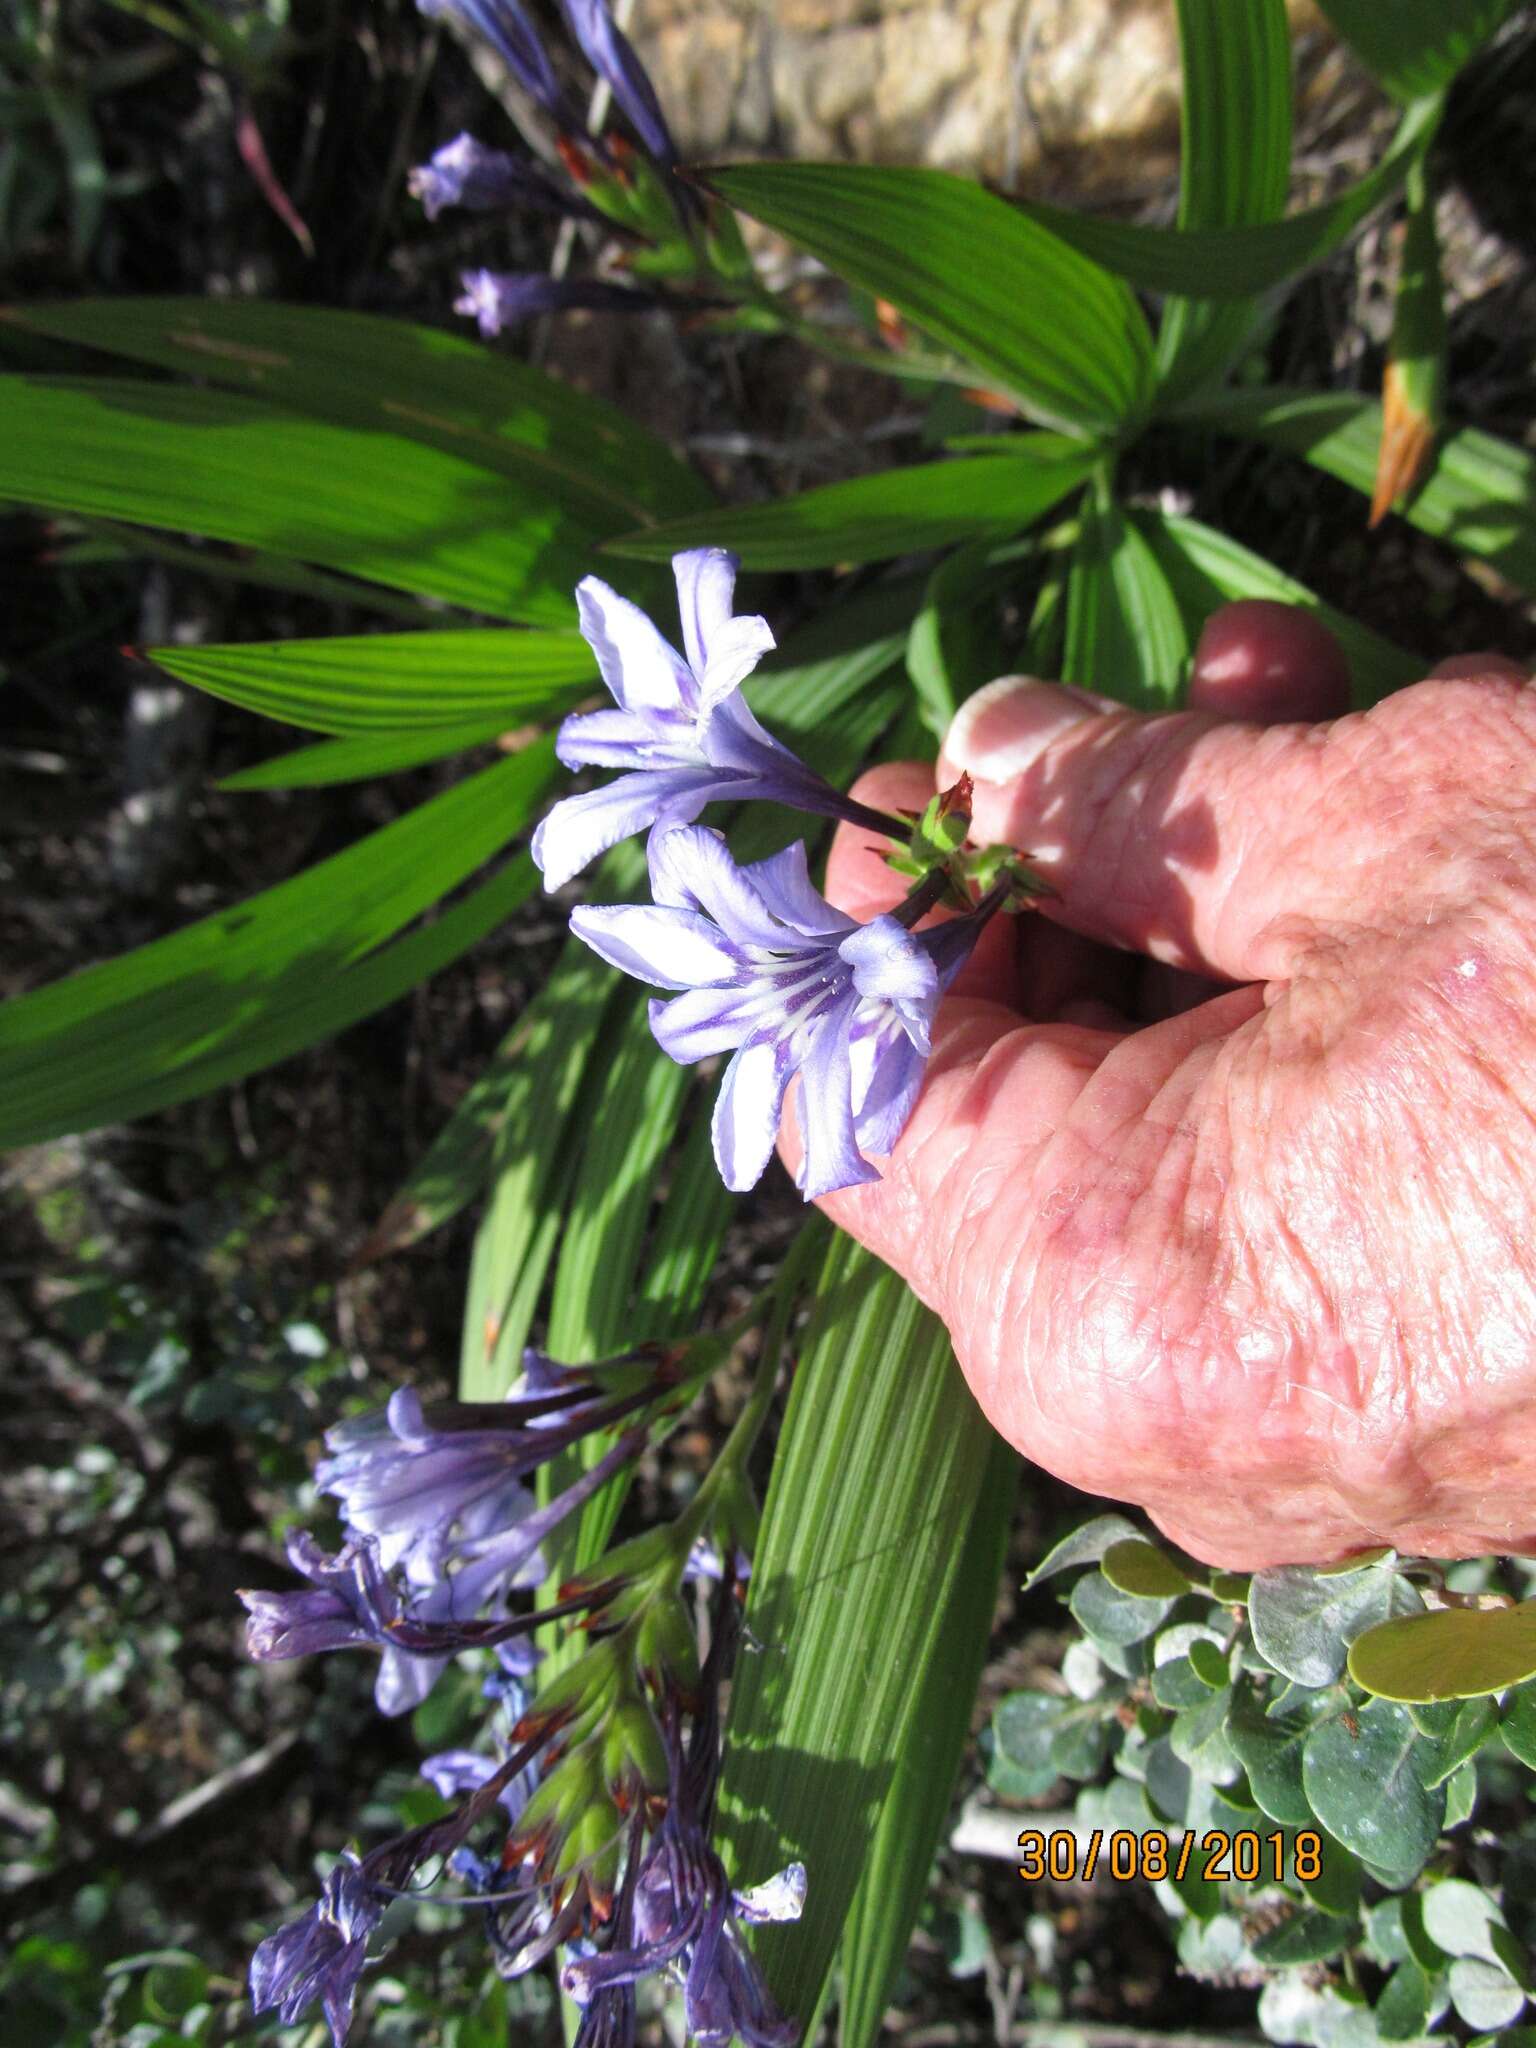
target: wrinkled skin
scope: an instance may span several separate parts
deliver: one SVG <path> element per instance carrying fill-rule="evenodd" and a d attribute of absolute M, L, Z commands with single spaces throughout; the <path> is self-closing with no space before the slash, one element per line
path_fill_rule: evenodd
<path fill-rule="evenodd" d="M 881 1183 L 827 1198 L 828 1213 L 902 1273 L 948 1323 L 965 1376 L 992 1422 L 1023 1453 L 1081 1488 L 1143 1505 L 1170 1538 L 1199 1558 L 1237 1568 L 1332 1560 L 1376 1543 L 1442 1558 L 1536 1546 L 1536 692 L 1511 662 L 1470 656 L 1362 714 L 1347 716 L 1343 658 L 1318 626 L 1281 606 L 1244 604 L 1215 615 L 1201 641 L 1187 714 L 1145 718 L 1040 685 L 997 682 L 964 707 L 944 746 L 939 777 L 976 776 L 973 837 L 1031 849 L 1061 894 L 1042 915 L 997 920 L 942 1013 L 926 1090 Z M 858 829 L 843 827 L 831 857 L 828 894 L 861 918 L 890 907 L 903 891 Z M 933 788 L 931 771 L 900 764 L 873 771 L 855 793 L 873 805 L 919 807 Z"/>

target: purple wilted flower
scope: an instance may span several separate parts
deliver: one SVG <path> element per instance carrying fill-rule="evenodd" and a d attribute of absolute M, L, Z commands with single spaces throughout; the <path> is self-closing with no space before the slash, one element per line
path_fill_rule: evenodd
<path fill-rule="evenodd" d="M 429 19 L 451 19 L 477 34 L 495 50 L 523 89 L 562 127 L 573 126 L 567 100 L 536 28 L 517 0 L 418 0 L 419 11 Z"/>
<path fill-rule="evenodd" d="M 402 1596 L 383 1565 L 379 1537 L 369 1532 L 329 1557 L 305 1531 L 288 1538 L 288 1560 L 317 1590 L 285 1593 L 246 1589 L 239 1594 L 249 1613 L 247 1648 L 257 1661 L 278 1661 L 322 1651 L 356 1647 L 378 1648 L 382 1656 L 374 1695 L 380 1712 L 393 1717 L 419 1706 L 457 1650 L 501 1644 L 534 1627 L 543 1616 L 505 1617 L 506 1593 L 544 1576 L 539 1546 L 554 1527 L 642 1448 L 647 1434 L 632 1430 L 542 1509 L 526 1494 L 527 1510 L 494 1532 L 456 1539 L 450 1553 L 435 1551 L 441 1515 L 458 1513 L 451 1482 L 437 1498 L 430 1488 L 414 1504 L 414 1525 L 409 1478 L 401 1478 L 399 1496 L 389 1497 L 387 1476 L 374 1485 L 364 1466 L 352 1475 L 370 1508 L 407 1546 L 394 1552 L 403 1561 L 410 1547 L 408 1523 L 446 1567 L 440 1576 L 427 1575 Z M 471 1517 L 484 1494 L 471 1496 Z M 387 1475 L 392 1454 L 380 1451 Z"/>
<path fill-rule="evenodd" d="M 385 1409 L 334 1426 L 325 1437 L 332 1454 L 315 1468 L 318 1490 L 336 1497 L 350 1529 L 377 1540 L 384 1568 L 402 1568 L 414 1585 L 435 1586 L 453 1560 L 485 1559 L 498 1544 L 505 1556 L 508 1538 L 553 1525 L 521 1482 L 577 1440 L 621 1420 L 657 1398 L 656 1380 L 609 1401 L 593 1381 L 540 1360 L 531 1390 L 521 1398 L 485 1403 L 442 1402 L 425 1409 L 414 1389 L 396 1389 Z M 533 1584 L 543 1575 L 542 1564 L 529 1552 L 525 1573 Z"/>
<path fill-rule="evenodd" d="M 249 1979 L 253 2008 L 259 2013 L 277 2005 L 284 2023 L 291 2025 L 314 2000 L 321 2000 L 336 2048 L 341 2048 L 350 2024 L 357 1984 L 365 1961 L 368 1941 L 388 1906 L 429 1858 L 450 1855 L 528 1767 L 547 1738 L 547 1731 L 526 1744 L 483 1778 L 465 1804 L 450 1814 L 385 1842 L 361 1858 L 347 1850 L 328 1876 L 316 1905 L 263 1941 L 252 1956 Z"/>
<path fill-rule="evenodd" d="M 427 163 L 410 170 L 407 189 L 421 204 L 430 221 L 446 208 L 456 206 L 482 211 L 505 206 L 520 205 L 562 215 L 574 213 L 600 219 L 595 210 L 558 183 L 534 163 L 504 151 L 488 148 L 466 131 L 438 149 Z"/>
<path fill-rule="evenodd" d="M 804 1155 L 797 1180 L 807 1199 L 881 1177 L 864 1155 L 891 1151 L 919 1092 L 939 996 L 974 944 L 981 912 L 917 934 L 891 914 L 861 925 L 828 903 L 810 882 L 803 843 L 746 867 L 736 865 L 719 834 L 694 825 L 652 837 L 649 858 L 654 905 L 577 908 L 570 928 L 611 964 L 657 986 L 685 991 L 670 1003 L 651 1003 L 651 1029 L 665 1053 L 684 1065 L 733 1050 L 715 1107 L 713 1129 L 716 1162 L 727 1186 L 738 1191 L 754 1186 L 771 1157 L 788 1082 L 798 1072 Z"/>
<path fill-rule="evenodd" d="M 676 164 L 678 153 L 653 85 L 629 39 L 614 21 L 605 0 L 563 0 L 564 11 L 573 33 L 589 63 L 611 90 L 613 97 L 649 156 L 663 169 L 669 170 Z"/>
<path fill-rule="evenodd" d="M 652 294 L 591 279 L 553 277 L 545 273 L 502 273 L 483 269 L 461 272 L 462 296 L 454 302 L 454 312 L 476 320 L 481 335 L 488 339 L 533 317 L 551 311 L 582 309 L 617 312 L 647 311 L 658 302 Z"/>
<path fill-rule="evenodd" d="M 673 556 L 686 659 L 674 650 L 643 611 L 593 576 L 576 587 L 580 625 L 617 708 L 567 717 L 561 726 L 556 750 L 566 767 L 597 766 L 631 771 L 602 788 L 563 800 L 552 808 L 533 835 L 532 854 L 552 891 L 619 841 L 648 828 L 688 825 L 710 802 L 754 797 L 888 831 L 891 821 L 841 795 L 763 729 L 739 695 L 740 685 L 776 642 L 764 618 L 732 612 L 738 558 L 720 548 L 699 548 Z"/>
<path fill-rule="evenodd" d="M 364 1862 L 345 1851 L 327 1878 L 320 1900 L 304 1914 L 262 1941 L 252 1956 L 249 1979 L 253 2009 L 258 2013 L 277 2005 L 284 2024 L 293 2024 L 313 2001 L 321 2000 L 336 2048 L 342 2048 L 351 2021 L 357 1983 L 365 1962 L 368 1939 L 382 1918 L 390 1899 L 372 1889 Z"/>
<path fill-rule="evenodd" d="M 374 1696 L 380 1711 L 393 1717 L 419 1704 L 445 1667 L 452 1648 L 444 1648 L 434 1655 L 415 1653 L 401 1638 L 412 1633 L 401 1598 L 383 1566 L 375 1542 L 348 1542 L 335 1556 L 326 1553 L 307 1531 L 290 1531 L 286 1545 L 289 1563 L 315 1590 L 290 1592 L 244 1589 L 237 1595 L 248 1610 L 247 1650 L 256 1661 L 280 1661 L 321 1652 L 355 1647 L 376 1648 L 382 1655 Z"/>

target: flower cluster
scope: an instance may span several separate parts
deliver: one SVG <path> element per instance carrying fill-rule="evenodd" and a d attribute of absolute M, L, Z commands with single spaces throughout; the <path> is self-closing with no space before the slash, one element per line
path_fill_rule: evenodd
<path fill-rule="evenodd" d="M 868 1156 L 891 1151 L 919 1092 L 938 999 L 965 961 L 985 920 L 1020 884 L 1010 878 L 967 913 L 926 931 L 912 928 L 955 884 L 946 866 L 935 867 L 895 912 L 860 924 L 832 906 L 811 882 L 804 844 L 745 867 L 734 862 L 721 835 L 693 823 L 710 802 L 758 799 L 854 823 L 903 844 L 912 829 L 840 794 L 765 731 L 739 695 L 743 681 L 774 642 L 765 620 L 732 612 L 737 559 L 720 549 L 696 549 L 673 558 L 685 653 L 678 654 L 641 610 L 593 576 L 577 587 L 580 622 L 616 708 L 568 717 L 557 741 L 563 763 L 623 770 L 607 785 L 557 803 L 535 833 L 532 849 L 548 888 L 556 888 L 621 839 L 647 829 L 652 904 L 578 908 L 571 929 L 612 965 L 653 985 L 683 993 L 651 1006 L 651 1027 L 664 1052 L 683 1064 L 731 1052 L 714 1114 L 714 1154 L 727 1187 L 752 1187 L 771 1156 L 788 1085 L 798 1075 L 803 1156 L 797 1179 L 807 1199 L 880 1177 Z"/>
<path fill-rule="evenodd" d="M 796 2032 L 775 2009 L 739 1927 L 800 1914 L 805 1877 L 798 1865 L 753 1892 L 734 1892 L 709 1839 L 720 1760 L 719 1692 L 729 1675 L 745 1561 L 739 1547 L 740 1469 L 773 1388 L 770 1371 L 714 1471 L 680 1522 L 619 1547 L 543 1609 L 511 1613 L 512 1595 L 545 1575 L 540 1548 L 556 1525 L 639 1449 L 652 1417 L 721 1355 L 718 1340 L 638 1353 L 575 1372 L 528 1353 L 522 1386 L 503 1403 L 422 1403 L 402 1390 L 382 1413 L 332 1429 L 316 1481 L 339 1503 L 348 1539 L 335 1557 L 301 1534 L 289 1546 L 305 1590 L 246 1592 L 249 1650 L 261 1660 L 360 1646 L 382 1653 L 378 1704 L 392 1714 L 417 1703 L 449 1660 L 467 1649 L 494 1652 L 483 1686 L 492 1710 L 484 1744 L 427 1757 L 421 1771 L 453 1810 L 333 1867 L 315 1905 L 261 1942 L 249 1973 L 254 2006 L 292 2022 L 317 2001 L 342 2048 L 371 1942 L 392 1902 L 452 1877 L 461 1888 L 431 1893 L 481 1916 L 498 1970 L 516 1977 L 565 1948 L 563 1982 L 584 2007 L 579 2048 L 624 2048 L 633 2041 L 635 1983 L 656 1973 L 680 1982 L 689 2029 L 706 2048 L 725 2048 L 735 2034 L 755 2048 L 788 2048 Z M 577 1660 L 534 1692 L 536 1625 L 581 1612 L 591 1640 Z M 535 1470 L 593 1433 L 619 1431 L 610 1448 L 542 1509 L 528 1483 Z M 688 1578 L 709 1587 L 709 1645 L 702 1660 L 679 1591 Z"/>
<path fill-rule="evenodd" d="M 336 1496 L 349 1536 L 338 1554 L 328 1555 L 306 1531 L 289 1535 L 287 1557 L 311 1589 L 298 1592 L 246 1591 L 248 1647 L 263 1662 L 357 1646 L 381 1653 L 375 1703 L 388 1716 L 404 1714 L 421 1703 L 453 1655 L 466 1648 L 508 1645 L 529 1634 L 533 1621 L 509 1612 L 510 1595 L 538 1584 L 547 1570 L 540 1547 L 551 1531 L 641 1449 L 645 1430 L 632 1429 L 541 1509 L 524 1483 L 530 1474 L 576 1441 L 654 1404 L 665 1391 L 663 1368 L 636 1390 L 608 1398 L 591 1374 L 566 1373 L 534 1352 L 525 1361 L 524 1389 L 503 1404 L 443 1403 L 426 1412 L 413 1391 L 398 1390 L 383 1413 L 333 1428 L 316 1477 L 321 1491 Z M 635 1353 L 612 1363 L 608 1371 L 642 1362 Z"/>
<path fill-rule="evenodd" d="M 410 172 L 410 188 L 431 220 L 446 208 L 531 210 L 605 223 L 633 242 L 647 243 L 649 268 L 690 277 L 701 268 L 703 201 L 676 177 L 677 149 L 653 85 L 628 39 L 611 17 L 605 0 L 562 0 L 564 18 L 582 55 L 609 92 L 624 124 L 623 131 L 593 133 L 561 80 L 537 28 L 519 0 L 417 0 L 424 15 L 448 19 L 498 56 L 534 116 L 544 122 L 564 178 L 537 157 L 487 146 L 464 132 Z M 655 293 L 600 279 L 478 269 L 465 272 L 455 310 L 474 319 L 488 338 L 540 312 L 575 306 L 611 311 L 641 311 L 657 303 Z"/>

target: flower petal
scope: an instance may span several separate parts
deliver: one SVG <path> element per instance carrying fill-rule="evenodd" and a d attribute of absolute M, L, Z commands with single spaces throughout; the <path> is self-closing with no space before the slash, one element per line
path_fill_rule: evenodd
<path fill-rule="evenodd" d="M 581 906 L 571 913 L 571 931 L 613 966 L 655 986 L 681 989 L 729 986 L 740 974 L 740 963 L 709 919 L 691 911 L 645 905 Z"/>
<path fill-rule="evenodd" d="M 806 1866 L 795 1861 L 764 1883 L 733 1895 L 732 1912 L 735 1917 L 750 1924 L 793 1922 L 801 1918 L 807 1891 Z"/>
<path fill-rule="evenodd" d="M 629 40 L 613 20 L 605 0 L 564 0 L 564 11 L 582 51 L 602 79 L 606 81 L 616 101 L 647 153 L 661 166 L 668 169 L 677 162 L 677 151 L 653 84 Z"/>
<path fill-rule="evenodd" d="M 635 712 L 682 709 L 690 718 L 697 715 L 697 688 L 693 675 L 644 611 L 596 577 L 588 576 L 576 588 L 580 628 L 597 658 L 603 679 L 620 708 Z"/>
<path fill-rule="evenodd" d="M 845 937 L 838 948 L 839 955 L 853 970 L 853 984 L 861 997 L 917 1005 L 936 1002 L 939 991 L 938 972 L 924 948 L 894 917 L 881 914 Z"/>
<path fill-rule="evenodd" d="M 679 552 L 672 559 L 686 654 L 696 679 L 704 677 L 714 639 L 731 621 L 733 614 L 733 592 L 740 559 L 733 553 L 713 546 Z"/>
<path fill-rule="evenodd" d="M 664 1052 L 679 1064 L 692 1064 L 704 1058 L 739 1047 L 761 1021 L 766 999 L 760 989 L 693 989 L 667 1002 L 652 1000 L 649 1015 L 652 1032 Z"/>
<path fill-rule="evenodd" d="M 559 727 L 556 751 L 565 767 L 601 766 L 633 771 L 704 765 L 691 722 L 681 713 L 649 711 L 638 714 L 619 708 L 569 715 Z"/>
<path fill-rule="evenodd" d="M 807 1200 L 842 1188 L 879 1180 L 880 1174 L 861 1156 L 856 1143 L 851 1099 L 852 1069 L 848 1037 L 856 1000 L 851 993 L 817 1020 L 809 1036 L 809 1046 L 799 1062 L 801 1088 L 797 1108 L 804 1150 L 798 1181 Z"/>
<path fill-rule="evenodd" d="M 891 1024 L 862 1043 L 857 1037 L 851 1041 L 854 1088 L 856 1141 L 862 1154 L 886 1156 L 892 1151 L 911 1114 L 921 1089 L 926 1066 L 926 1051 L 915 1047 L 898 1025 Z"/>
<path fill-rule="evenodd" d="M 687 826 L 653 837 L 648 848 L 652 893 L 657 903 L 704 911 L 732 943 L 792 954 L 800 949 L 799 935 L 781 925 L 772 915 L 747 873 L 736 865 L 721 834 L 704 827 Z"/>
<path fill-rule="evenodd" d="M 390 1719 L 411 1711 L 425 1699 L 450 1660 L 448 1657 L 432 1658 L 412 1655 L 392 1644 L 384 1646 L 375 1687 L 375 1703 L 379 1712 Z"/>
<path fill-rule="evenodd" d="M 554 891 L 617 843 L 651 827 L 663 813 L 678 824 L 695 816 L 722 788 L 721 780 L 711 769 L 678 767 L 625 775 L 602 788 L 564 799 L 554 805 L 536 829 L 531 842 L 532 857 L 543 873 L 545 890 Z"/>
<path fill-rule="evenodd" d="M 713 1114 L 712 1131 L 715 1159 L 726 1187 L 739 1193 L 754 1186 L 764 1172 L 775 1146 L 785 1092 L 793 1069 L 788 1044 L 781 1039 L 761 1039 L 738 1050 L 725 1072 Z"/>
<path fill-rule="evenodd" d="M 700 676 L 699 706 L 701 719 L 734 695 L 765 653 L 772 650 L 776 643 L 765 619 L 754 615 L 743 615 L 732 619 L 719 629 L 710 644 L 708 665 Z"/>
<path fill-rule="evenodd" d="M 775 916 L 807 936 L 840 937 L 857 929 L 855 920 L 836 908 L 816 889 L 809 876 L 806 844 L 801 840 L 778 853 L 743 867 L 740 871 Z"/>

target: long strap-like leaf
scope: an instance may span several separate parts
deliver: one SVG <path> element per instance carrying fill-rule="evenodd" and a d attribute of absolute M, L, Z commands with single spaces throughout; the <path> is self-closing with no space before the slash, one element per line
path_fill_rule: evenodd
<path fill-rule="evenodd" d="M 747 1611 L 747 1644 L 736 1677 L 722 1790 L 722 1824 L 728 1864 L 738 1885 L 758 1881 L 794 1858 L 804 1862 L 810 1883 L 807 1910 L 798 1926 L 764 1931 L 757 1948 L 776 1996 L 802 2022 L 816 2009 L 902 1772 L 936 1658 L 944 1653 L 951 1603 L 983 1597 L 974 1583 L 967 1536 L 989 1498 L 993 1435 L 958 1375 L 945 1332 L 895 1275 L 846 1238 L 837 1237 L 821 1273 L 767 1500 Z"/>

